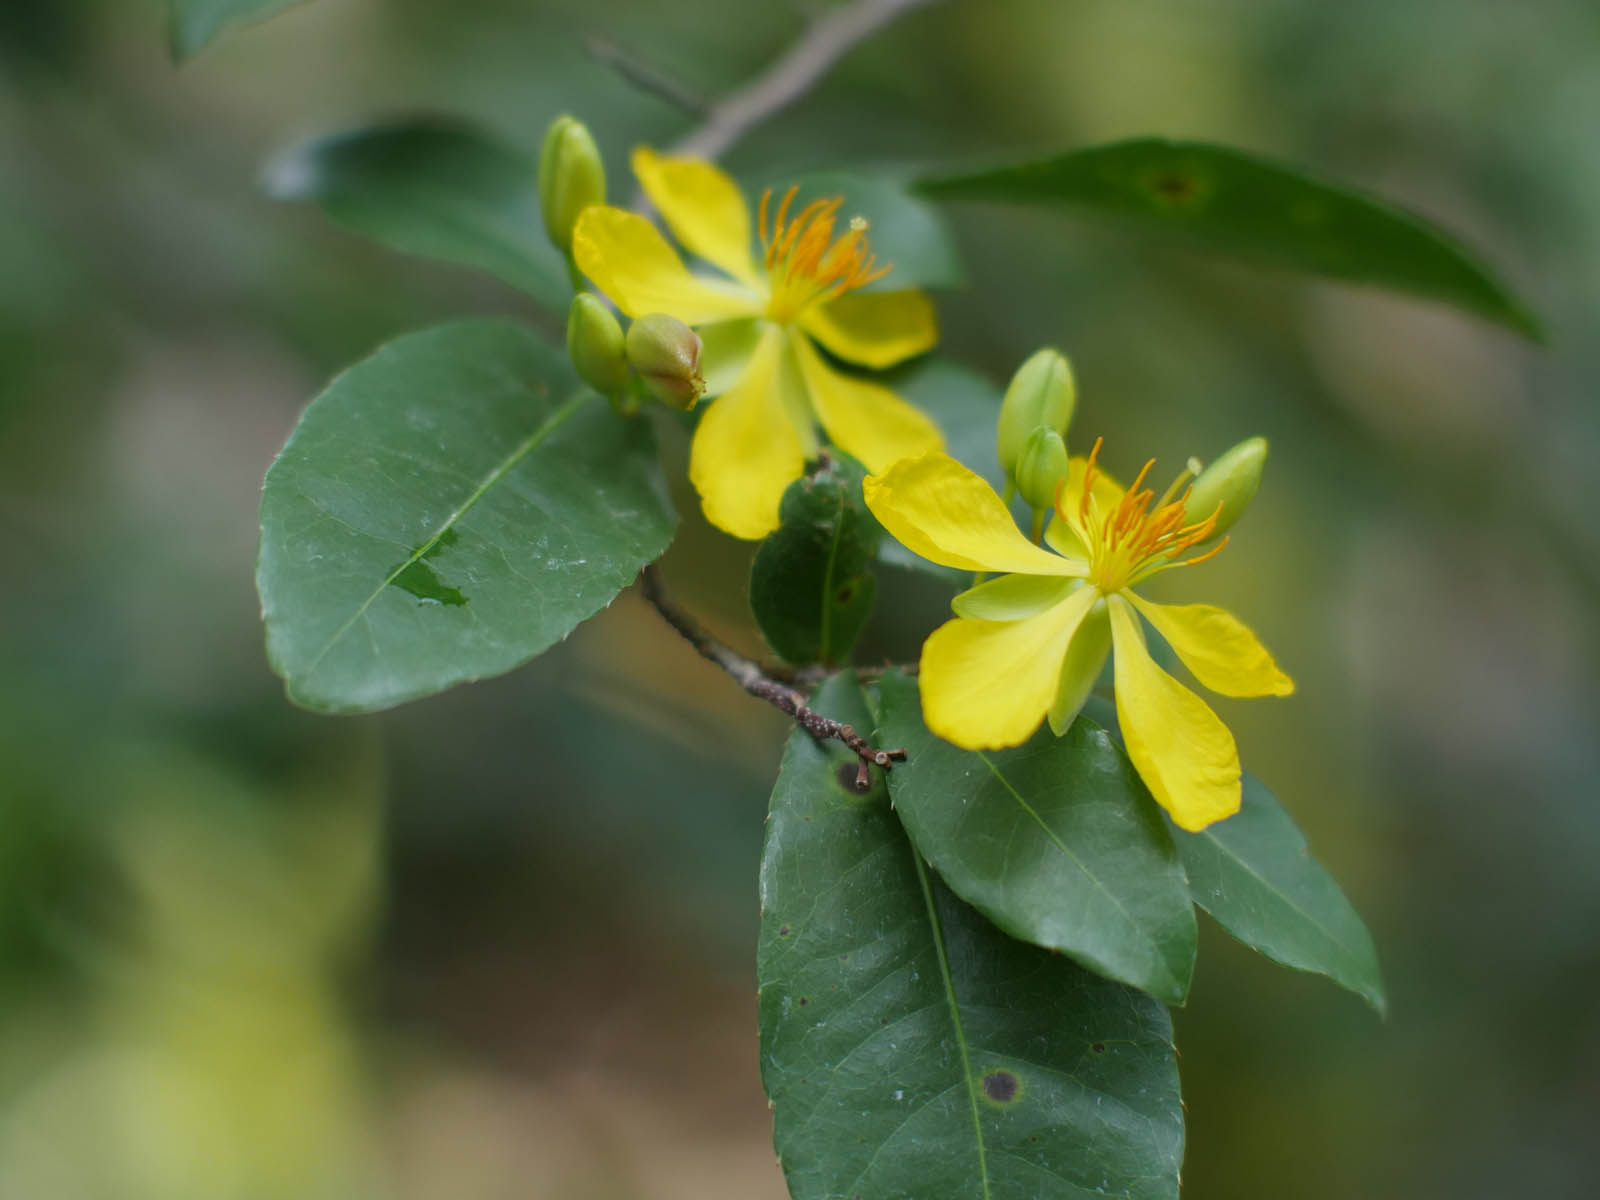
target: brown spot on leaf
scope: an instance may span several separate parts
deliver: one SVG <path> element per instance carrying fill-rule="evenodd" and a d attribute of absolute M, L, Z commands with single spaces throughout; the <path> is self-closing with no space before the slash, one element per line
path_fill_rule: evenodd
<path fill-rule="evenodd" d="M 1017 1076 L 1007 1071 L 993 1071 L 983 1076 L 982 1083 L 983 1090 L 990 1100 L 1002 1104 L 1010 1103 L 1017 1095 L 1020 1088 L 1020 1082 Z"/>

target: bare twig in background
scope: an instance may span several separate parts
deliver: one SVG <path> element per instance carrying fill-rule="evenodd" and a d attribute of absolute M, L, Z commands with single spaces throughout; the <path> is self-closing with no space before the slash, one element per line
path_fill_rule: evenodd
<path fill-rule="evenodd" d="M 585 40 L 585 50 L 595 60 L 611 68 L 638 89 L 698 117 L 706 117 L 712 108 L 708 99 L 640 57 L 629 52 L 603 36 L 593 35 Z"/>
<path fill-rule="evenodd" d="M 640 579 L 642 595 L 671 626 L 705 658 L 714 663 L 730 676 L 748 693 L 771 704 L 792 718 L 817 740 L 838 739 L 856 754 L 858 761 L 855 783 L 857 790 L 864 792 L 870 787 L 870 767 L 874 765 L 888 771 L 894 762 L 906 760 L 906 750 L 877 750 L 851 726 L 824 716 L 809 707 L 805 694 L 772 678 L 760 665 L 720 642 L 667 596 L 658 569 L 652 564 L 643 569 Z"/>
<path fill-rule="evenodd" d="M 671 148 L 671 154 L 716 159 L 754 127 L 802 96 L 841 58 L 862 41 L 903 14 L 934 0 L 860 0 L 834 9 L 814 21 L 801 37 L 762 74 L 710 107 L 702 125 Z"/>

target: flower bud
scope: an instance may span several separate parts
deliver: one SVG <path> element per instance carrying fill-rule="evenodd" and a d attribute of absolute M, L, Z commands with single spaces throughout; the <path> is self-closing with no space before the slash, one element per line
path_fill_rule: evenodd
<path fill-rule="evenodd" d="M 568 354 L 579 376 L 587 385 L 608 396 L 618 394 L 627 383 L 628 373 L 624 335 L 616 318 L 601 300 L 592 293 L 585 291 L 576 295 L 570 308 L 567 335 Z"/>
<path fill-rule="evenodd" d="M 1024 442 L 1016 463 L 1015 477 L 1018 491 L 1026 503 L 1035 510 L 1051 509 L 1054 505 L 1057 485 L 1068 474 L 1068 454 L 1064 439 L 1056 429 L 1041 425 L 1033 430 Z"/>
<path fill-rule="evenodd" d="M 1008 475 L 1014 479 L 1023 443 L 1037 426 L 1045 426 L 1065 436 L 1075 405 L 1075 384 L 1069 362 L 1060 352 L 1049 347 L 1036 352 L 1018 369 L 1006 391 L 997 427 L 997 445 L 999 462 Z"/>
<path fill-rule="evenodd" d="M 542 145 L 538 174 L 539 197 L 547 233 L 554 245 L 565 254 L 570 251 L 573 228 L 582 210 L 591 205 L 604 203 L 606 194 L 605 170 L 602 158 L 586 126 L 569 115 L 561 115 L 551 124 Z"/>
<path fill-rule="evenodd" d="M 1190 490 L 1185 507 L 1185 519 L 1187 523 L 1201 522 L 1217 512 L 1217 521 L 1212 537 L 1218 536 L 1230 528 L 1244 512 L 1257 492 L 1268 451 L 1268 443 L 1264 437 L 1253 437 L 1237 444 L 1215 460 L 1201 472 Z"/>
<path fill-rule="evenodd" d="M 704 393 L 706 385 L 700 370 L 702 342 L 699 336 L 683 322 L 664 314 L 649 314 L 634 321 L 626 334 L 626 352 L 628 361 L 646 387 L 657 399 L 674 408 L 690 410 Z"/>

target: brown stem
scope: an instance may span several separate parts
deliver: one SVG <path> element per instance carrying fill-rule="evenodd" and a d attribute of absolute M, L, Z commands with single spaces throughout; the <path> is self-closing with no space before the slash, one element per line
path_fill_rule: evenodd
<path fill-rule="evenodd" d="M 932 0 L 858 0 L 854 3 L 835 8 L 813 22 L 781 57 L 752 81 L 711 106 L 702 124 L 672 148 L 671 154 L 716 159 L 753 128 L 803 95 L 849 50 L 904 13 Z"/>
<path fill-rule="evenodd" d="M 907 757 L 905 749 L 877 750 L 849 724 L 836 721 L 810 709 L 805 694 L 771 677 L 760 665 L 720 642 L 668 597 L 656 565 L 650 564 L 641 571 L 641 593 L 657 612 L 703 657 L 717 665 L 748 693 L 769 703 L 795 720 L 816 740 L 837 739 L 851 749 L 858 758 L 856 789 L 864 792 L 871 786 L 870 767 L 875 765 L 886 771 Z"/>

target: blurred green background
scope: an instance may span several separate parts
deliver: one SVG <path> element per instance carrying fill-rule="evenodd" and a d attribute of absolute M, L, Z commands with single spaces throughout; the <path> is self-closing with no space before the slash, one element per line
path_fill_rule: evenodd
<path fill-rule="evenodd" d="M 673 139 L 689 121 L 585 55 L 585 38 L 602 33 L 708 95 L 736 86 L 790 42 L 809 8 L 744 0 L 316 0 L 174 69 L 157 0 L 12 0 L 0 10 L 0 1053 L 0 1196 L 44 1200 L 773 1199 L 784 1195 L 757 1076 L 753 966 L 756 854 L 784 725 L 666 635 L 632 594 L 523 671 L 375 718 L 323 719 L 289 708 L 265 665 L 252 577 L 259 479 L 304 404 L 334 372 L 395 334 L 466 312 L 549 318 L 492 280 L 394 255 L 259 192 L 261 165 L 294 140 L 376 116 L 436 109 L 476 118 L 529 149 L 560 110 L 587 118 L 617 169 L 631 143 Z M 816 91 L 730 155 L 740 172 L 995 155 L 1157 132 L 1226 141 L 1303 164 L 1414 207 L 1468 236 L 1549 321 L 1549 350 L 1424 304 L 1248 271 L 1049 214 L 954 210 L 971 286 L 940 298 L 946 348 L 1000 381 L 1039 343 L 1062 345 L 1080 370 L 1076 439 L 1106 433 L 1112 469 L 1210 454 L 1257 431 L 1274 444 L 1264 493 L 1204 590 L 1254 624 L 1301 685 L 1290 702 L 1219 702 L 1252 769 L 1276 790 L 1373 927 L 1391 984 L 1387 1024 L 1322 980 L 1274 969 L 1207 925 L 1193 999 L 1176 1018 L 1190 1122 L 1185 1194 L 1194 1199 L 1592 1197 L 1600 1185 L 1600 644 L 1600 539 L 1588 520 L 1600 450 L 1600 130 L 1600 10 L 1584 0 L 1147 0 L 944 0 L 853 52 Z M 684 599 L 739 645 L 756 645 L 740 606 L 747 552 L 690 517 L 666 568 Z M 890 578 L 884 603 L 931 628 L 940 600 Z"/>

